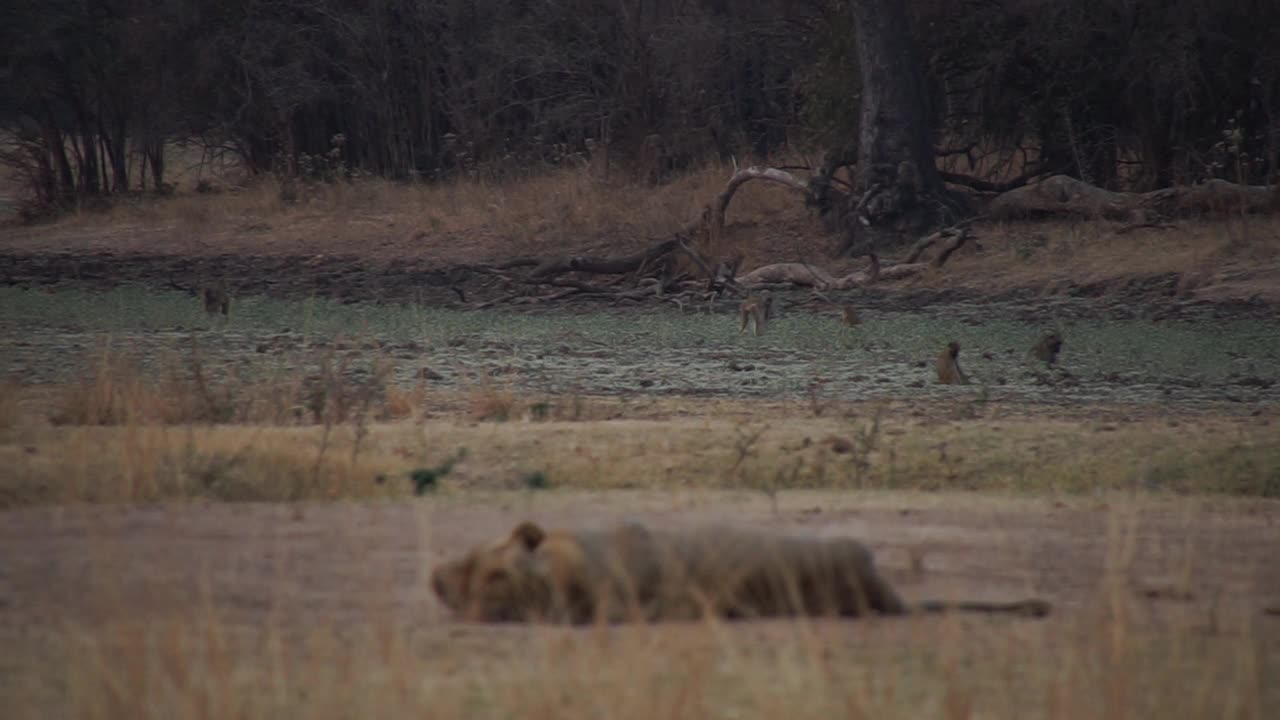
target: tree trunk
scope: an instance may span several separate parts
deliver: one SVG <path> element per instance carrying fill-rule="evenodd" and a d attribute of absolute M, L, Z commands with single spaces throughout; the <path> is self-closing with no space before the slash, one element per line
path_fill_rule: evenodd
<path fill-rule="evenodd" d="M 53 118 L 52 113 L 46 113 L 46 118 L 41 124 L 41 130 L 45 149 L 51 157 L 56 170 L 58 182 L 56 190 L 50 197 L 53 202 L 60 205 L 75 197 L 76 190 L 73 170 L 67 156 L 66 147 L 67 143 Z"/>
<path fill-rule="evenodd" d="M 898 0 L 851 0 L 862 80 L 860 143 L 855 215 L 846 226 L 850 234 L 845 247 L 855 255 L 871 253 L 912 241 L 946 219 L 946 214 L 957 210 L 936 169 L 931 131 L 931 118 L 924 76 L 903 4 Z"/>
<path fill-rule="evenodd" d="M 154 134 L 149 140 L 144 151 L 144 162 L 149 162 L 152 170 L 154 190 L 158 193 L 164 193 L 164 172 L 165 166 L 163 138 Z"/>

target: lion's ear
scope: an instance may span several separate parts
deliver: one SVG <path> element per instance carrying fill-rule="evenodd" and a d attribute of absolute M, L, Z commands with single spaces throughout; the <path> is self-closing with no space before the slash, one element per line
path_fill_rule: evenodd
<path fill-rule="evenodd" d="M 512 534 L 512 538 L 520 542 L 526 549 L 531 551 L 537 548 L 541 544 L 545 537 L 545 533 L 539 526 L 534 523 L 526 521 L 517 526 Z"/>

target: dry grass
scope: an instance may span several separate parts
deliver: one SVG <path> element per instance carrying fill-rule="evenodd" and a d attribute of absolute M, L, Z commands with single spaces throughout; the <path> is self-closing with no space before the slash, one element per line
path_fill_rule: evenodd
<path fill-rule="evenodd" d="M 1280 442 L 1271 428 L 1252 417 L 1189 417 L 1172 424 L 1167 416 L 1120 419 L 1021 417 L 998 407 L 976 415 L 943 409 L 930 415 L 851 406 L 837 417 L 814 418 L 799 404 L 774 408 L 766 424 L 743 406 L 738 417 L 716 405 L 687 417 L 650 420 L 628 419 L 626 407 L 577 397 L 524 398 L 489 382 L 462 394 L 460 416 L 437 408 L 436 417 L 411 423 L 372 424 L 376 418 L 436 405 L 425 393 L 378 401 L 380 410 L 352 409 L 341 415 L 323 412 L 308 426 L 309 414 L 264 410 L 261 387 L 240 405 L 221 405 L 232 419 L 262 414 L 286 421 L 284 426 L 256 423 L 209 426 L 205 409 L 166 417 L 175 408 L 205 408 L 204 392 L 170 383 L 153 386 L 133 376 L 104 382 L 100 379 L 71 393 L 81 423 L 69 424 L 69 410 L 58 418 L 64 425 L 45 427 L 32 423 L 9 429 L 0 450 L 0 505 L 93 502 L 133 502 L 204 496 L 229 500 L 298 499 L 408 495 L 412 470 L 435 466 L 465 447 L 469 455 L 442 484 L 445 490 L 520 488 L 531 474 L 540 473 L 551 487 L 592 489 L 709 487 L 736 488 L 773 494 L 799 488 L 955 489 L 1047 493 L 1118 489 L 1280 496 Z M 164 411 L 149 410 L 163 400 Z"/>
<path fill-rule="evenodd" d="M 230 251 L 246 254 L 358 254 L 369 257 L 428 256 L 457 263 L 553 250 L 625 251 L 683 227 L 697 217 L 702 205 L 721 189 L 731 170 L 708 166 L 660 187 L 602 178 L 588 168 L 553 169 L 521 180 L 498 183 L 465 179 L 442 184 L 412 185 L 376 180 L 302 186 L 296 201 L 285 200 L 293 190 L 270 178 L 213 194 L 183 194 L 172 197 L 120 203 L 106 211 L 78 213 L 45 226 L 6 232 L 6 243 L 17 249 L 93 249 L 109 247 L 123 251 L 195 254 Z M 735 200 L 733 215 L 739 221 L 758 221 L 782 213 L 805 217 L 794 197 L 775 189 L 748 187 Z"/>
<path fill-rule="evenodd" d="M 1263 720 L 1280 699 L 1280 635 L 1256 605 L 1265 587 L 1230 601 L 1152 602 L 1135 593 L 1130 579 L 1143 573 L 1136 551 L 1143 548 L 1204 583 L 1196 561 L 1203 554 L 1156 527 L 1140 527 L 1133 519 L 1151 506 L 1141 501 L 1115 503 L 1102 537 L 1060 536 L 1040 560 L 1054 590 L 1055 613 L 1041 621 L 961 617 L 726 624 L 714 622 L 576 629 L 466 625 L 451 621 L 402 568 L 389 575 L 345 567 L 342 598 L 310 576 L 318 564 L 291 564 L 289 550 L 269 538 L 308 538 L 320 528 L 296 522 L 230 549 L 219 573 L 177 573 L 200 577 L 201 595 L 186 601 L 146 576 L 93 576 L 74 585 L 93 592 L 66 600 L 68 617 L 21 634 L 0 663 L 0 693 L 9 718 L 317 718 L 384 717 L 483 718 L 920 718 L 1233 718 Z M 391 547 L 384 536 L 365 534 L 353 557 L 361 568 L 380 564 Z M 96 540 L 86 557 L 61 551 L 67 560 L 121 567 L 112 546 Z M 236 570 L 238 563 L 272 566 L 235 553 L 259 541 L 276 571 Z M 1079 564 L 1104 568 L 1082 588 L 1060 578 L 1082 572 Z M 1212 575 L 1247 583 L 1249 560 Z M 982 571 L 986 579 L 1018 572 L 1004 560 Z M 1191 511 L 1188 525 L 1211 527 L 1214 519 Z M 343 528 L 325 527 L 334 547 L 344 543 Z M 1100 559 L 1079 548 L 1082 541 L 1103 550 Z M 88 620 L 72 608 L 91 607 Z M 274 587 L 255 585 L 264 575 Z"/>
<path fill-rule="evenodd" d="M 819 409 L 802 400 L 772 403 L 699 399 L 590 398 L 577 395 L 522 395 L 511 378 L 482 374 L 458 392 L 431 391 L 423 380 L 406 389 L 391 383 L 391 364 L 378 359 L 367 373 L 351 373 L 346 359 L 324 353 L 313 373 L 246 379 L 233 370 L 216 373 L 197 351 L 162 363 L 163 369 L 148 376 L 104 339 L 80 380 L 40 393 L 53 399 L 51 408 L 28 402 L 26 389 L 10 381 L 0 392 L 0 507 L 52 503 L 139 502 L 203 496 L 226 500 L 288 500 L 409 495 L 414 470 L 435 467 L 465 448 L 467 456 L 442 483 L 445 490 L 523 488 L 531 476 L 554 488 L 737 488 L 769 495 L 801 488 L 964 490 L 1046 493 L 1122 490 L 1280 497 L 1280 442 L 1267 415 L 1234 415 L 1153 409 L 1089 407 L 1066 412 L 982 400 L 826 403 Z"/>
<path fill-rule="evenodd" d="M 513 382 L 509 379 L 505 382 L 499 382 L 485 372 L 463 392 L 467 396 L 470 407 L 470 416 L 473 420 L 484 421 L 505 421 L 513 419 L 516 415 L 518 402 Z"/>
<path fill-rule="evenodd" d="M 1135 518 L 1143 507 L 1180 505 L 1172 493 L 1280 494 L 1280 442 L 1257 417 L 1134 415 L 1056 417 L 1010 407 L 897 413 L 894 406 L 843 406 L 816 418 L 804 404 L 665 402 L 661 419 L 627 419 L 628 406 L 594 399 L 588 407 L 615 419 L 585 423 L 553 419 L 586 401 L 579 398 L 528 398 L 485 380 L 446 404 L 423 390 L 386 392 L 386 412 L 416 415 L 416 421 L 370 425 L 350 412 L 341 423 L 329 399 L 317 425 L 207 424 L 166 415 L 175 407 L 198 407 L 207 389 L 144 377 L 104 353 L 77 390 L 85 399 L 85 425 L 46 426 L 18 418 L 0 433 L 0 507 L 40 504 L 78 504 L 200 499 L 285 502 L 410 497 L 409 473 L 469 451 L 435 490 L 437 511 L 488 496 L 509 507 L 525 478 L 538 471 L 557 489 L 653 488 L 649 496 L 617 495 L 630 511 L 665 512 L 702 488 L 742 489 L 795 517 L 815 502 L 806 488 L 927 491 L 921 494 L 863 493 L 838 518 L 865 513 L 934 512 L 999 502 L 1010 513 L 1037 496 L 1100 491 L 1112 512 L 1098 590 L 1052 597 L 1058 610 L 1045 622 L 960 617 L 858 622 L 709 623 L 582 629 L 464 626 L 448 623 L 420 586 L 414 608 L 436 608 L 424 617 L 402 611 L 406 589 L 350 577 L 338 589 L 313 587 L 310 574 L 289 575 L 288 546 L 266 541 L 256 552 L 276 559 L 278 588 L 262 590 L 240 575 L 241 555 L 200 555 L 223 571 L 201 577 L 201 593 L 179 603 L 157 600 L 180 591 L 145 576 L 150 556 L 108 560 L 112 545 L 91 541 L 103 557 L 60 549 L 59 566 L 104 565 L 97 578 L 70 591 L 90 612 L 41 619 L 35 631 L 8 634 L 10 652 L 0 659 L 0 702 L 9 717 L 159 718 L 378 717 L 496 718 L 707 717 L 1188 718 L 1265 718 L 1277 701 L 1280 654 L 1273 619 L 1257 612 L 1267 588 L 1222 604 L 1199 576 L 1191 552 L 1212 554 L 1216 536 L 1208 518 L 1186 521 L 1200 530 L 1182 543 L 1138 530 Z M 1164 556 L 1173 591 L 1204 590 L 1190 602 L 1166 602 L 1156 614 L 1132 586 L 1152 579 L 1135 566 L 1138 551 Z M 1070 543 L 1041 546 L 1034 522 L 1023 555 L 1048 562 L 1037 585 L 1053 589 Z M 1220 503 L 1218 522 L 1271 507 L 1256 500 Z M 322 521 L 320 527 L 288 525 L 272 531 L 293 538 L 345 532 Z M 351 549 L 364 565 L 377 564 L 379 535 Z M 236 418 L 259 406 L 232 388 L 226 396 Z M 1013 499 L 936 492 L 945 489 L 995 490 Z M 168 532 L 184 547 L 199 539 L 176 526 Z M 295 518 L 330 506 L 298 502 Z M 515 421 L 475 420 L 498 408 Z M 20 624 L 31 610 L 0 604 Z M 328 392 L 346 393 L 335 368 Z M 1076 563 L 1100 562 L 1077 549 Z M 323 612 L 338 597 L 338 616 Z"/>
<path fill-rule="evenodd" d="M 406 389 L 391 384 L 386 387 L 379 418 L 390 421 L 418 419 L 422 416 L 428 403 L 429 392 L 424 382 L 419 381 L 410 388 Z"/>
<path fill-rule="evenodd" d="M 422 413 L 427 402 L 427 391 L 421 383 L 407 390 L 389 383 L 391 365 L 378 358 L 367 377 L 354 377 L 349 371 L 347 358 L 335 359 L 332 350 L 319 357 L 319 370 L 309 375 L 292 373 L 276 376 L 247 378 L 236 372 L 213 367 L 198 351 L 164 358 L 160 373 L 149 374 L 109 337 L 102 338 L 89 358 L 88 367 L 79 380 L 56 390 L 49 421 L 56 425 L 85 426 L 105 425 L 169 425 L 199 423 L 231 423 L 276 425 L 361 423 L 373 419 L 385 421 L 408 418 Z"/>
<path fill-rule="evenodd" d="M 6 430 L 17 425 L 21 416 L 20 401 L 22 389 L 15 379 L 3 377 L 0 381 L 0 430 Z"/>
<path fill-rule="evenodd" d="M 436 718 L 914 718 L 1223 718 L 1258 720 L 1268 717 L 1264 644 L 1246 625 L 1208 638 L 1185 627 L 1161 633 L 1134 629 L 1123 617 L 1091 618 L 1048 630 L 1030 625 L 999 625 L 983 631 L 959 621 L 894 627 L 830 628 L 801 624 L 732 632 L 718 625 L 698 625 L 669 629 L 632 628 L 609 632 L 539 630 L 483 649 L 464 634 L 426 650 L 403 638 L 403 628 L 385 622 L 347 632 L 334 628 L 310 629 L 292 643 L 276 628 L 257 636 L 222 623 L 210 611 L 156 622 L 72 628 L 62 636 L 69 716 L 88 718 L 322 718 L 426 716 Z M 14 706 L 18 717 L 46 717 L 47 708 Z"/>
<path fill-rule="evenodd" d="M 113 348 L 110 339 L 100 341 L 91 359 L 88 371 L 81 379 L 66 386 L 60 391 L 59 406 L 51 419 L 57 425 L 114 425 L 135 422 L 156 422 L 172 416 L 171 409 L 175 404 L 186 404 L 166 394 L 164 386 L 144 381 L 143 373 L 136 364 L 125 359 Z"/>
<path fill-rule="evenodd" d="M 961 251 L 943 270 L 927 276 L 922 282 L 942 287 L 967 287 L 984 291 L 1031 287 L 1052 295 L 1074 285 L 1121 284 L 1128 279 L 1165 275 L 1181 275 L 1178 292 L 1207 299 L 1247 298 L 1257 296 L 1275 303 L 1280 300 L 1280 218 L 1238 217 L 1212 221 L 1188 221 L 1169 229 L 1145 229 L 1117 236 L 1118 222 L 1081 222 L 1003 223 L 980 233 L 981 251 Z"/>

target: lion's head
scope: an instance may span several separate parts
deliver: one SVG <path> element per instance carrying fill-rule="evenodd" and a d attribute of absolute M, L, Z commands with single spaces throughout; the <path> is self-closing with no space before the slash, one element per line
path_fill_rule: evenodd
<path fill-rule="evenodd" d="M 543 572 L 539 568 L 541 561 L 535 553 L 546 537 L 546 533 L 534 523 L 524 522 L 517 526 L 509 536 L 494 543 L 476 548 L 460 559 L 441 564 L 432 572 L 432 585 L 436 594 L 445 605 L 468 620 L 496 622 L 532 620 L 546 613 L 550 602 L 550 588 Z"/>

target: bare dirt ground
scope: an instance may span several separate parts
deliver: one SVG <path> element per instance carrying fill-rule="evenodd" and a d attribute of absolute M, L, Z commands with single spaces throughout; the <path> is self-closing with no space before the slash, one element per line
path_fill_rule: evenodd
<path fill-rule="evenodd" d="M 666 526 L 716 520 L 866 539 L 890 577 L 908 598 L 997 599 L 1037 595 L 1052 601 L 1056 611 L 1043 623 L 1051 644 L 1066 640 L 1099 613 L 1127 612 L 1135 634 L 1177 631 L 1205 637 L 1251 633 L 1258 639 L 1265 697 L 1280 703 L 1280 619 L 1263 612 L 1280 604 L 1280 566 L 1273 555 L 1280 544 L 1280 504 L 1273 500 L 1223 501 L 1193 500 L 1137 501 L 1116 497 L 1064 501 L 921 494 L 785 493 L 775 511 L 760 495 L 696 492 L 655 494 L 618 492 L 508 495 L 409 502 L 357 504 L 210 504 L 32 509 L 0 513 L 0 643 L 5 649 L 0 685 L 8 707 L 63 711 L 67 688 L 59 669 L 68 648 L 54 640 L 69 627 L 85 633 L 143 619 L 152 622 L 209 615 L 228 627 L 279 631 L 296 653 L 309 629 L 332 627 L 354 632 L 384 623 L 395 629 L 414 656 L 425 662 L 449 660 L 439 671 L 464 673 L 487 659 L 516 652 L 535 636 L 511 628 L 460 625 L 452 620 L 428 590 L 430 565 L 475 543 L 503 535 L 520 519 L 533 518 L 550 525 L 605 524 L 626 517 Z M 943 619 L 836 622 L 822 632 L 855 638 L 876 653 L 897 643 L 919 644 L 942 627 Z M 1032 620 L 966 619 L 960 642 L 978 641 L 994 629 Z M 763 632 L 743 625 L 732 632 Z"/>

